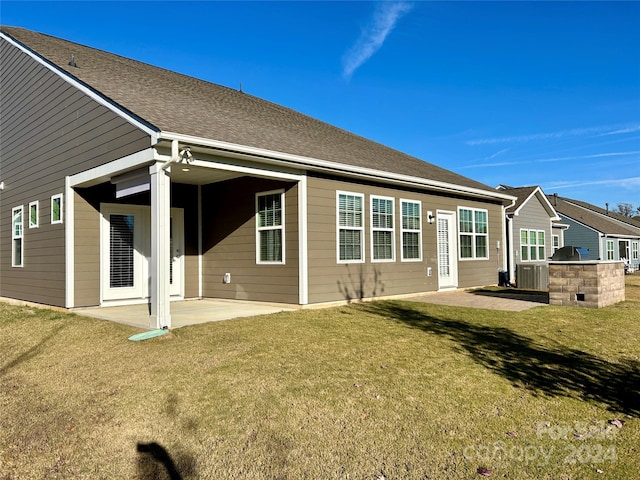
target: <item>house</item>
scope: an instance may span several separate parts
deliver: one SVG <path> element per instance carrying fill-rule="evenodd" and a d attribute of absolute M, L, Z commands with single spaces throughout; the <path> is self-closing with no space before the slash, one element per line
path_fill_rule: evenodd
<path fill-rule="evenodd" d="M 306 305 L 496 284 L 497 270 L 505 265 L 505 207 L 514 201 L 511 196 L 473 180 L 252 95 L 67 41 L 20 28 L 0 27 L 2 105 L 0 155 L 0 296 L 69 308 L 149 302 L 151 327 L 171 326 L 170 300 L 213 298 Z"/>
<path fill-rule="evenodd" d="M 560 218 L 542 190 L 539 186 L 514 187 L 499 185 L 498 190 L 516 197 L 515 203 L 506 209 L 507 243 L 508 258 L 507 267 L 510 282 L 522 287 L 523 279 L 517 279 L 517 270 L 524 271 L 517 266 L 534 267 L 540 271 L 540 284 L 535 286 L 528 285 L 532 288 L 547 288 L 545 281 L 548 276 L 548 260 L 558 248 L 564 246 L 564 231 L 568 225 L 560 223 Z"/>
<path fill-rule="evenodd" d="M 633 271 L 640 267 L 640 227 L 636 221 L 585 202 L 562 197 L 556 194 L 548 196 L 548 198 L 561 218 L 562 223 L 567 223 L 570 227 L 565 233 L 565 244 L 588 249 L 591 260 L 623 260 L 629 269 Z"/>

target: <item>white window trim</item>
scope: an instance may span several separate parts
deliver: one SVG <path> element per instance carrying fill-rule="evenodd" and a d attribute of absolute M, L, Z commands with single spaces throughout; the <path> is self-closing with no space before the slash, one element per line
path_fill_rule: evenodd
<path fill-rule="evenodd" d="M 458 248 L 458 257 L 460 261 L 467 261 L 490 260 L 489 234 L 489 215 L 487 209 L 468 207 L 459 207 L 457 212 L 458 216 L 457 220 Z M 472 220 L 473 232 L 462 232 L 460 229 L 460 221 L 461 217 L 460 212 L 462 210 L 468 210 L 472 211 Z M 486 212 L 487 226 L 487 233 L 475 233 L 475 212 L 480 212 Z M 487 257 L 478 257 L 476 254 L 476 242 L 475 240 L 477 236 L 485 236 L 487 240 Z M 472 246 L 472 257 L 462 257 L 462 243 L 460 239 L 463 235 L 472 237 L 471 248 Z"/>
<path fill-rule="evenodd" d="M 263 265 L 283 265 L 286 263 L 285 250 L 286 241 L 285 243 L 285 200 L 284 189 L 279 189 L 270 191 L 258 192 L 255 195 L 255 210 L 256 242 L 256 264 Z M 259 225 L 259 197 L 270 195 L 276 195 L 279 194 L 281 198 L 281 224 L 277 226 L 261 227 Z M 282 261 L 264 261 L 260 260 L 260 232 L 267 230 L 281 230 L 282 252 Z"/>
<path fill-rule="evenodd" d="M 552 234 L 552 248 L 554 254 L 560 247 L 560 235 Z M 556 244 L 556 238 L 557 240 L 557 247 Z"/>
<path fill-rule="evenodd" d="M 396 261 L 396 250 L 395 227 L 396 222 L 395 215 L 396 217 L 395 206 L 395 199 L 391 197 L 376 195 L 370 195 L 370 213 L 369 217 L 370 223 L 370 247 L 371 263 L 390 263 Z M 373 203 L 375 199 L 387 201 L 391 201 L 392 223 L 392 228 L 382 228 L 380 227 L 374 228 L 374 224 L 373 219 L 374 215 L 373 208 Z M 392 254 L 390 259 L 385 258 L 383 259 L 374 259 L 374 231 L 391 232 L 391 244 Z"/>
<path fill-rule="evenodd" d="M 61 194 L 56 194 L 52 196 L 51 197 L 51 224 L 61 224 L 63 223 L 64 215 L 64 211 L 63 194 L 59 193 Z M 56 199 L 60 199 L 60 217 L 58 220 L 54 220 L 53 217 L 53 206 Z"/>
<path fill-rule="evenodd" d="M 606 247 L 605 252 L 606 256 L 606 260 L 615 260 L 615 244 L 614 240 L 606 240 Z M 611 258 L 609 258 L 609 253 L 611 253 Z M 611 249 L 609 249 L 609 246 L 611 246 Z"/>
<path fill-rule="evenodd" d="M 29 203 L 28 212 L 29 224 L 29 228 L 38 228 L 39 226 L 39 214 L 40 216 L 39 207 L 39 203 L 37 200 Z M 31 215 L 31 211 L 32 207 L 35 207 L 36 212 L 36 216 L 35 223 L 32 223 Z"/>
<path fill-rule="evenodd" d="M 521 228 L 520 231 L 520 255 L 522 258 L 522 247 L 525 246 L 527 247 L 528 258 L 526 260 L 521 258 L 520 260 L 523 262 L 531 262 L 535 263 L 539 262 L 543 262 L 547 260 L 547 255 L 546 230 L 537 230 L 533 229 Z M 528 231 L 528 243 L 524 244 L 522 242 L 522 231 Z M 536 259 L 531 259 L 531 252 L 530 247 L 536 246 Z M 538 236 L 539 232 L 543 234 L 544 244 L 540 245 L 538 242 Z M 531 239 L 531 233 L 535 233 L 536 237 L 536 244 L 532 245 L 530 241 Z M 539 258 L 539 250 L 540 246 L 544 248 L 544 253 L 543 258 Z M 552 249 L 554 249 L 553 244 L 553 238 L 554 236 L 558 237 L 558 242 L 560 237 L 556 235 L 552 235 Z"/>
<path fill-rule="evenodd" d="M 631 258 L 632 260 L 636 260 L 640 259 L 640 242 L 637 241 L 633 241 L 631 247 Z"/>
<path fill-rule="evenodd" d="M 421 201 L 416 200 L 404 199 L 400 198 L 400 204 L 399 219 L 401 232 L 400 236 L 401 246 L 400 250 L 402 262 L 422 262 L 422 228 L 423 224 L 422 215 Z M 419 229 L 405 229 L 403 226 L 403 212 L 402 207 L 404 203 L 416 204 L 418 205 L 419 223 L 420 221 Z M 411 233 L 418 233 L 418 249 L 419 253 L 418 258 L 404 258 L 404 232 Z"/>
<path fill-rule="evenodd" d="M 365 215 L 364 208 L 365 202 L 364 194 L 346 191 L 336 191 L 336 208 L 335 212 L 336 216 L 336 259 L 338 264 L 343 264 L 364 263 L 365 259 L 365 238 L 364 231 L 365 226 L 364 223 Z M 342 227 L 340 224 L 340 203 L 339 201 L 340 195 L 346 195 L 360 197 L 363 211 L 362 212 L 362 225 L 359 227 Z M 340 229 L 351 230 L 358 230 L 361 232 L 360 259 L 354 260 L 342 260 L 340 257 Z"/>
<path fill-rule="evenodd" d="M 24 266 L 24 206 L 20 204 L 20 206 L 12 208 L 11 226 L 12 230 L 11 257 L 12 267 L 21 268 Z M 15 257 L 15 249 L 14 242 L 19 239 L 21 243 L 20 253 L 21 253 L 20 263 L 18 264 Z M 16 235 L 16 230 L 15 217 L 17 212 L 20 212 L 21 216 L 20 227 L 20 232 Z"/>

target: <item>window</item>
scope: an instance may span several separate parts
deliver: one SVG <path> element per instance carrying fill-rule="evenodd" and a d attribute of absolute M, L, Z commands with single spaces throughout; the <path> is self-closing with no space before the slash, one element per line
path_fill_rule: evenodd
<path fill-rule="evenodd" d="M 538 260 L 544 260 L 546 259 L 545 248 L 545 232 L 543 231 L 539 231 L 537 232 L 538 240 L 537 238 L 538 252 Z"/>
<path fill-rule="evenodd" d="M 283 225 L 284 213 L 284 191 L 278 191 L 276 192 L 268 192 L 256 194 L 256 237 L 257 251 L 256 253 L 257 263 L 284 263 L 284 229 Z"/>
<path fill-rule="evenodd" d="M 421 229 L 421 202 L 406 200 L 401 200 L 401 259 L 404 261 L 412 261 L 410 260 L 420 261 L 422 257 L 422 251 L 421 240 L 422 236 Z"/>
<path fill-rule="evenodd" d="M 606 243 L 606 254 L 607 260 L 613 260 L 615 259 L 614 248 L 614 241 L 612 240 L 607 240 Z"/>
<path fill-rule="evenodd" d="M 530 230 L 520 229 L 521 243 L 521 261 L 540 261 L 545 260 L 545 232 L 541 230 Z"/>
<path fill-rule="evenodd" d="M 377 197 L 371 196 L 371 243 L 372 261 L 395 261 L 395 256 L 394 210 L 394 199 L 383 197 Z"/>
<path fill-rule="evenodd" d="M 459 208 L 459 224 L 460 246 L 460 259 L 489 259 L 488 244 L 488 214 L 487 210 L 464 208 Z"/>
<path fill-rule="evenodd" d="M 23 206 L 12 208 L 12 267 L 23 267 Z"/>
<path fill-rule="evenodd" d="M 552 235 L 552 243 L 553 251 L 554 253 L 560 248 L 559 235 Z"/>
<path fill-rule="evenodd" d="M 63 223 L 63 198 L 62 194 L 56 194 L 51 197 L 51 223 L 54 224 Z"/>
<path fill-rule="evenodd" d="M 29 228 L 37 228 L 39 225 L 39 206 L 38 201 L 34 201 L 29 204 Z"/>
<path fill-rule="evenodd" d="M 337 224 L 338 262 L 362 262 L 364 258 L 363 225 L 363 195 L 359 194 L 342 192 L 337 192 Z"/>
<path fill-rule="evenodd" d="M 639 250 L 639 242 L 634 241 L 633 243 L 632 241 L 632 246 L 631 259 L 634 260 L 638 260 L 640 259 Z"/>

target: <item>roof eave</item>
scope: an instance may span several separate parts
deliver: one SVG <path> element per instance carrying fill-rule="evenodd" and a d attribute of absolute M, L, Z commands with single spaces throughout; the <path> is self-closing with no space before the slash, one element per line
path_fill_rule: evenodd
<path fill-rule="evenodd" d="M 515 201 L 515 197 L 497 192 L 443 182 L 417 177 L 372 169 L 357 167 L 319 159 L 249 146 L 237 144 L 172 132 L 162 131 L 159 135 L 160 140 L 175 140 L 192 146 L 202 146 L 216 151 L 221 154 L 231 154 L 235 153 L 265 162 L 320 172 L 331 173 L 353 177 L 380 181 L 393 184 L 418 187 L 443 192 L 493 200 L 505 204 Z"/>

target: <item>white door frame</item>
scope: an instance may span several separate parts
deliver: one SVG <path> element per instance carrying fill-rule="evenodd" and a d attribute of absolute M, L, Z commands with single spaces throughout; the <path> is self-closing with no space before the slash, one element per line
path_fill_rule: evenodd
<path fill-rule="evenodd" d="M 150 293 L 150 268 L 151 254 L 150 221 L 151 211 L 149 206 L 124 204 L 101 203 L 100 240 L 101 269 L 100 276 L 100 294 L 101 304 L 115 304 L 140 303 L 149 299 Z M 110 225 L 109 218 L 111 214 L 133 215 L 135 224 L 134 229 L 134 286 L 130 288 L 123 288 L 113 289 L 109 287 L 110 283 L 110 249 Z M 171 208 L 171 220 L 173 224 L 173 250 L 171 254 L 173 282 L 169 285 L 171 300 L 180 300 L 184 298 L 184 208 Z"/>
<path fill-rule="evenodd" d="M 452 211 L 437 210 L 436 215 L 437 254 L 438 262 L 438 290 L 456 289 L 458 286 L 458 271 L 457 254 L 458 250 L 457 241 L 457 231 L 456 212 Z M 441 276 L 440 251 L 444 246 L 441 242 L 439 225 L 441 220 L 447 222 L 448 235 L 447 236 L 448 250 L 449 276 Z"/>
<path fill-rule="evenodd" d="M 145 241 L 143 233 L 145 228 L 143 207 L 133 205 L 101 204 L 100 209 L 101 214 L 100 229 L 100 254 L 101 258 L 100 287 L 100 293 L 101 303 L 116 300 L 142 301 L 148 289 L 146 280 Z M 133 287 L 110 288 L 110 217 L 113 214 L 131 215 L 134 219 Z"/>

